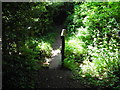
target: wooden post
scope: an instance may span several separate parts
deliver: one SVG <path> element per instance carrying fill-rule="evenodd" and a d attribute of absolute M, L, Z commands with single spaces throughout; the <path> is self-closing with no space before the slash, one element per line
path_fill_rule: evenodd
<path fill-rule="evenodd" d="M 63 66 L 64 59 L 64 55 L 65 43 L 65 31 L 67 30 L 63 29 L 62 30 L 61 34 L 62 44 L 62 48 L 61 52 L 62 64 L 62 68 Z"/>

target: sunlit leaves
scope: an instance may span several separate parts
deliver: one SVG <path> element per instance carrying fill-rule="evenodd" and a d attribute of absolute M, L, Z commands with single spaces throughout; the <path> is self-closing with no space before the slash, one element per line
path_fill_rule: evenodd
<path fill-rule="evenodd" d="M 46 42 L 42 42 L 44 41 L 40 42 L 39 42 L 38 46 L 35 47 L 41 52 L 44 52 L 42 54 L 46 56 L 44 57 L 51 57 L 52 53 L 52 48 L 50 44 Z"/>
<path fill-rule="evenodd" d="M 68 53 L 70 56 L 70 53 L 74 53 L 74 54 L 78 55 L 86 53 L 85 45 L 84 42 L 79 40 L 80 39 L 71 38 L 70 40 L 66 42 L 66 47 L 65 48 L 66 52 L 66 56 Z"/>
<path fill-rule="evenodd" d="M 78 50 L 77 51 L 78 47 L 82 45 L 81 42 L 79 46 L 78 46 L 77 46 L 76 40 L 83 41 L 85 45 L 86 47 L 87 45 L 87 54 L 83 56 L 84 58 L 83 62 L 79 65 L 80 71 L 80 76 L 87 77 L 98 84 L 99 85 L 103 85 L 103 83 L 108 83 L 108 85 L 112 86 L 116 83 L 115 80 L 118 82 L 118 74 L 115 73 L 120 73 L 119 71 L 120 67 L 120 58 L 118 53 L 120 48 L 119 49 L 120 39 L 117 37 L 119 37 L 117 33 L 119 30 L 119 20 L 120 11 L 119 2 L 86 2 L 84 3 L 76 3 L 74 6 L 74 13 L 70 16 L 68 18 L 69 21 L 67 29 L 70 30 L 73 35 L 71 39 L 69 41 L 73 39 L 73 37 L 75 42 L 73 42 L 70 44 L 69 45 L 67 40 L 66 43 L 66 51 L 67 53 L 69 49 L 69 54 L 80 51 L 82 55 L 84 51 Z M 95 82 L 92 78 L 89 77 L 97 77 L 97 78 L 102 81 Z M 79 53 L 75 53 L 78 54 L 79 56 Z M 77 57 L 77 54 L 76 56 L 73 57 Z M 112 80 L 108 79 L 111 78 Z M 74 49 L 71 48 L 75 47 L 74 48 Z M 73 19 L 70 18 L 72 17 Z M 109 82 L 110 80 L 110 84 Z"/>
<path fill-rule="evenodd" d="M 107 76 L 104 76 L 104 72 L 111 72 L 115 70 L 113 69 L 118 69 L 119 65 L 118 66 L 119 60 L 120 59 L 116 57 L 117 55 L 117 53 L 114 53 L 114 54 L 109 51 L 104 49 L 105 50 L 101 49 L 96 49 L 98 48 L 94 49 L 92 48 L 94 47 L 89 47 L 91 51 L 89 53 L 92 57 L 91 56 L 92 62 L 89 62 L 89 60 L 85 60 L 80 66 L 83 72 L 83 74 L 88 73 L 92 76 L 96 76 L 97 75 L 101 76 L 101 75 L 105 77 Z"/>

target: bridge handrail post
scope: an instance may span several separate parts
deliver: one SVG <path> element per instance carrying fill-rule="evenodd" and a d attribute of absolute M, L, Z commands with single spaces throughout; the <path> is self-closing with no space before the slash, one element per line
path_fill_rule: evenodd
<path fill-rule="evenodd" d="M 62 29 L 61 35 L 62 43 L 62 47 L 61 54 L 62 62 L 62 66 L 63 68 L 64 60 L 65 56 L 64 55 L 65 43 L 65 39 L 66 29 Z"/>

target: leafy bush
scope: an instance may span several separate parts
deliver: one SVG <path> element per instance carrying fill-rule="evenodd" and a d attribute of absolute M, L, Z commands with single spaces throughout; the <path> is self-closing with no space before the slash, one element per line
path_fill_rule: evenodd
<path fill-rule="evenodd" d="M 36 63 L 39 62 L 43 62 L 45 57 L 51 57 L 52 45 L 52 44 L 54 41 L 55 33 L 53 34 L 52 32 L 49 36 L 48 33 L 54 30 L 54 25 L 53 20 L 54 14 L 57 8 L 57 4 L 52 6 L 53 3 L 45 2 L 37 2 L 33 3 L 27 2 L 28 3 L 23 2 L 19 3 L 20 2 L 8 3 L 10 2 L 5 2 L 2 4 L 3 10 L 2 9 L 3 34 L 3 43 L 2 41 L 3 47 L 2 55 L 3 59 L 3 71 L 4 73 L 3 78 L 4 76 L 3 84 L 3 88 L 13 88 L 11 87 L 18 88 L 34 88 L 35 74 L 36 70 L 41 67 L 40 63 Z"/>
<path fill-rule="evenodd" d="M 66 23 L 68 31 L 69 40 L 65 39 L 67 40 L 66 43 L 65 53 L 67 57 L 65 58 L 66 62 L 71 62 L 70 65 L 71 66 L 75 64 L 75 60 L 81 54 L 82 54 L 82 58 L 79 58 L 78 62 L 79 61 L 83 61 L 78 64 L 79 71 L 78 72 L 80 76 L 87 77 L 90 82 L 95 84 L 95 85 L 109 87 L 118 87 L 119 89 L 119 84 L 117 83 L 120 83 L 119 79 L 120 71 L 119 73 L 120 68 L 119 53 L 119 44 L 120 39 L 118 34 L 119 30 L 119 25 L 120 21 L 119 16 L 119 10 L 120 8 L 118 4 L 120 3 L 118 2 L 82 2 L 80 3 L 75 3 L 74 6 L 74 13 L 71 14 L 67 19 L 69 22 L 66 21 Z M 74 59 L 73 57 L 71 60 L 70 55 L 74 55 Z M 86 46 L 85 47 L 85 48 L 82 47 Z M 81 48 L 81 49 L 79 48 L 80 46 Z"/>
<path fill-rule="evenodd" d="M 81 71 L 82 69 L 84 74 L 85 72 L 91 74 L 89 75 L 94 76 L 98 75 L 99 78 L 102 78 L 99 76 L 105 76 L 102 74 L 107 73 L 111 73 L 117 70 L 119 70 L 120 65 L 119 64 L 120 60 L 119 62 L 118 54 L 118 50 L 115 52 L 114 53 L 109 51 L 110 50 L 102 49 L 104 48 L 100 49 L 94 47 L 92 48 L 88 51 L 91 56 L 90 58 L 87 57 L 85 61 L 84 61 L 82 65 L 81 63 L 81 68 L 82 66 Z M 91 58 L 92 62 L 89 61 Z"/>
<path fill-rule="evenodd" d="M 51 57 L 52 53 L 50 52 L 52 52 L 52 48 L 49 43 L 43 42 L 41 42 L 41 44 L 40 42 L 36 48 L 41 52 L 41 56 L 44 57 Z"/>
<path fill-rule="evenodd" d="M 70 40 L 66 41 L 65 46 L 65 55 L 69 55 L 68 56 L 72 54 L 77 55 L 83 54 L 87 52 L 87 50 L 86 50 L 84 42 L 76 38 L 72 37 L 71 36 Z"/>

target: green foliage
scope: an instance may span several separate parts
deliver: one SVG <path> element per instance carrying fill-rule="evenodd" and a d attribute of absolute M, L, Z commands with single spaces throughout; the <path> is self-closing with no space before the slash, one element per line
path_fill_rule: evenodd
<path fill-rule="evenodd" d="M 51 51 L 52 53 L 52 49 L 49 43 L 41 42 L 41 44 L 40 42 L 36 48 L 40 51 L 42 56 L 44 55 L 46 57 L 50 57 L 52 55 Z"/>
<path fill-rule="evenodd" d="M 74 54 L 73 56 L 71 55 L 70 57 L 65 59 L 64 62 L 64 66 L 68 68 L 73 71 L 77 70 L 78 68 L 78 67 L 74 60 Z"/>
<path fill-rule="evenodd" d="M 65 55 L 68 56 L 72 54 L 76 55 L 85 54 L 87 52 L 85 46 L 84 42 L 76 38 L 72 37 L 71 36 L 70 40 L 66 41 L 65 46 Z"/>
<path fill-rule="evenodd" d="M 82 2 L 80 3 L 74 3 L 74 13 L 68 16 L 66 23 L 66 26 L 68 30 L 68 35 L 66 41 L 65 53 L 66 57 L 65 62 L 68 64 L 67 67 L 71 68 L 72 64 L 74 66 L 76 62 L 75 62 L 77 57 L 78 60 L 77 61 L 79 70 L 78 72 L 80 76 L 87 78 L 89 79 L 92 84 L 94 84 L 98 86 L 111 87 L 119 87 L 119 84 L 117 83 L 120 83 L 119 79 L 120 71 L 119 73 L 120 67 L 120 63 L 119 58 L 120 60 L 119 52 L 120 54 L 119 50 L 120 38 L 118 34 L 120 28 L 119 26 L 120 20 L 119 16 L 120 14 L 119 10 L 120 10 L 119 2 Z M 74 58 L 71 59 L 70 56 L 74 55 Z M 81 48 L 81 49 L 79 48 L 80 46 Z M 83 62 L 78 62 L 81 61 Z"/>
<path fill-rule="evenodd" d="M 47 2 L 34 3 L 26 2 L 18 2 L 10 3 L 4 2 L 2 5 L 3 8 L 2 12 L 3 32 L 3 50 L 2 54 L 3 60 L 3 78 L 4 76 L 3 84 L 3 88 L 7 87 L 8 88 L 34 88 L 35 86 L 35 72 L 39 69 L 41 68 L 41 64 L 44 62 L 45 58 L 47 58 L 51 57 L 52 53 L 51 54 L 52 49 L 52 45 L 54 41 L 55 35 L 56 37 L 56 32 L 54 27 L 53 18 L 56 10 L 60 10 L 56 8 L 61 5 L 63 4 L 61 3 L 60 2 L 57 6 L 57 3 L 55 4 Z M 51 31 L 55 33 L 50 33 Z"/>
<path fill-rule="evenodd" d="M 55 3 L 51 2 L 23 3 L 10 3 L 4 2 L 2 7 L 3 7 L 2 13 L 3 31 L 3 50 L 2 54 L 3 60 L 3 87 L 7 87 L 10 88 L 14 87 L 19 88 L 35 88 L 34 80 L 35 76 L 35 71 L 39 69 L 42 63 L 46 58 L 50 58 L 52 54 L 52 44 L 54 41 L 56 34 L 54 26 L 58 21 L 60 23 L 66 20 L 65 27 L 68 30 L 65 39 L 65 56 L 64 65 L 74 71 L 78 73 L 78 75 L 90 81 L 90 83 L 98 86 L 111 87 L 118 89 L 120 88 L 120 60 L 119 62 L 120 56 L 119 52 L 120 37 L 119 32 L 120 34 L 120 16 L 119 18 L 120 12 L 120 2 L 87 2 L 65 3 L 61 2 Z M 61 17 L 62 18 L 58 18 L 58 16 Z M 65 15 L 60 14 L 64 13 Z M 65 19 L 67 15 L 68 17 Z"/>

